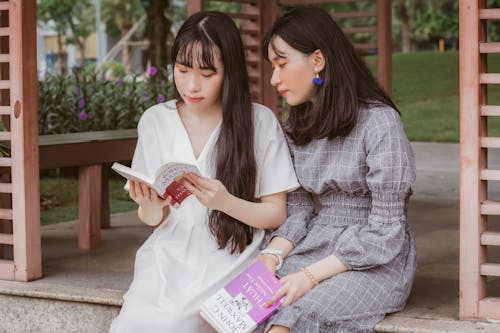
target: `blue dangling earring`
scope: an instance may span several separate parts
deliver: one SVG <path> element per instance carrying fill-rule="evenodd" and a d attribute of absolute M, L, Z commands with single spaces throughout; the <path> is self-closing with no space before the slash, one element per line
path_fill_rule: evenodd
<path fill-rule="evenodd" d="M 314 85 L 321 86 L 323 83 L 324 82 L 319 75 L 319 73 L 318 69 L 315 68 L 314 70 L 315 72 L 315 76 L 313 80 L 312 81 Z"/>

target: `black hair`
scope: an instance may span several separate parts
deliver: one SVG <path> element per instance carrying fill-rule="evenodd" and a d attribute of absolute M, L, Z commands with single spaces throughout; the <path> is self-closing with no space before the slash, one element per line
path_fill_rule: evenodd
<path fill-rule="evenodd" d="M 278 19 L 266 35 L 263 42 L 263 52 L 264 58 L 269 60 L 268 48 L 270 47 L 280 57 L 280 52 L 274 44 L 275 37 L 279 37 L 294 49 L 309 55 L 320 49 L 325 59 L 325 67 L 319 74 L 324 83 L 316 88 L 314 102 L 309 101 L 292 107 L 285 129 L 295 144 L 304 145 L 315 139 L 343 137 L 349 134 L 356 124 L 359 113 L 362 108 L 370 104 L 384 104 L 398 110 L 388 95 L 380 85 L 340 28 L 330 15 L 321 9 L 314 7 L 296 7 Z"/>
<path fill-rule="evenodd" d="M 256 176 L 257 168 L 254 150 L 254 141 L 252 103 L 243 45 L 239 31 L 231 18 L 225 14 L 218 12 L 207 11 L 196 13 L 188 18 L 181 27 L 175 39 L 172 49 L 171 60 L 192 67 L 193 62 L 202 68 L 216 69 L 214 62 L 214 57 L 220 55 L 224 70 L 222 89 L 222 122 L 219 137 L 216 144 L 215 164 L 216 168 L 216 178 L 222 182 L 231 194 L 245 200 L 255 201 Z M 209 222 L 210 230 L 217 240 L 219 247 L 224 248 L 228 247 L 231 253 L 242 252 L 253 239 L 254 229 L 222 212 L 214 210 L 210 213 Z M 183 102 L 174 82 L 174 97 L 181 103 Z"/>

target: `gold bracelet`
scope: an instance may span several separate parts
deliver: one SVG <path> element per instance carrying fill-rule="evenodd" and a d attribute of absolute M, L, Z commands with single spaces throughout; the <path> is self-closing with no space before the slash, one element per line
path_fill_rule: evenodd
<path fill-rule="evenodd" d="M 302 272 L 313 282 L 314 286 L 316 286 L 320 283 L 318 281 L 309 270 L 305 267 L 301 267 L 300 270 Z"/>

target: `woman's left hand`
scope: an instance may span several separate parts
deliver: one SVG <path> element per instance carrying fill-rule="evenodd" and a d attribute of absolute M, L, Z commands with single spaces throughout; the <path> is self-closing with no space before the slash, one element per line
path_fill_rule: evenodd
<path fill-rule="evenodd" d="M 286 295 L 282 302 L 282 306 L 291 305 L 311 289 L 314 287 L 314 283 L 302 272 L 300 271 L 284 276 L 280 281 L 282 284 L 281 288 L 265 303 L 266 307 L 270 306 L 284 295 Z"/>
<path fill-rule="evenodd" d="M 206 178 L 195 174 L 190 173 L 183 176 L 184 180 L 183 184 L 192 192 L 203 205 L 210 209 L 217 210 L 221 210 L 225 203 L 227 202 L 231 195 L 227 190 L 225 186 L 219 180 L 215 179 Z"/>

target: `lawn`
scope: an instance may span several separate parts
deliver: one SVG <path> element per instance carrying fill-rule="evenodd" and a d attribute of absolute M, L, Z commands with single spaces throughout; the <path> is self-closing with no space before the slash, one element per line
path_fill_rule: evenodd
<path fill-rule="evenodd" d="M 407 134 L 410 140 L 415 141 L 446 142 L 459 142 L 459 61 L 458 52 L 447 52 L 443 53 L 431 52 L 420 52 L 408 54 L 393 54 L 393 98 L 401 113 Z M 488 72 L 500 72 L 500 58 L 498 54 L 488 56 Z M 500 136 L 500 120 L 492 116 L 488 124 L 489 136 Z M 489 104 L 500 104 L 500 90 L 494 86 L 488 88 Z"/>
<path fill-rule="evenodd" d="M 452 142 L 458 142 L 459 136 L 459 76 L 458 72 L 459 60 L 457 52 L 438 53 L 434 52 L 421 52 L 408 54 L 393 54 L 393 98 L 401 113 L 405 128 L 409 139 L 413 141 Z M 76 219 L 78 215 L 78 187 L 77 180 L 73 178 L 51 177 L 42 177 L 41 182 L 41 215 L 43 224 L 47 224 Z M 110 183 L 110 204 L 112 213 L 132 210 L 136 210 L 136 205 L 128 197 L 127 193 L 123 189 L 124 182 L 120 179 L 111 178 Z M 490 72 L 500 72 L 500 55 L 489 55 L 488 62 Z M 500 104 L 500 87 L 489 87 L 489 104 Z M 490 119 L 488 126 L 490 136 L 500 136 L 500 119 Z"/>

